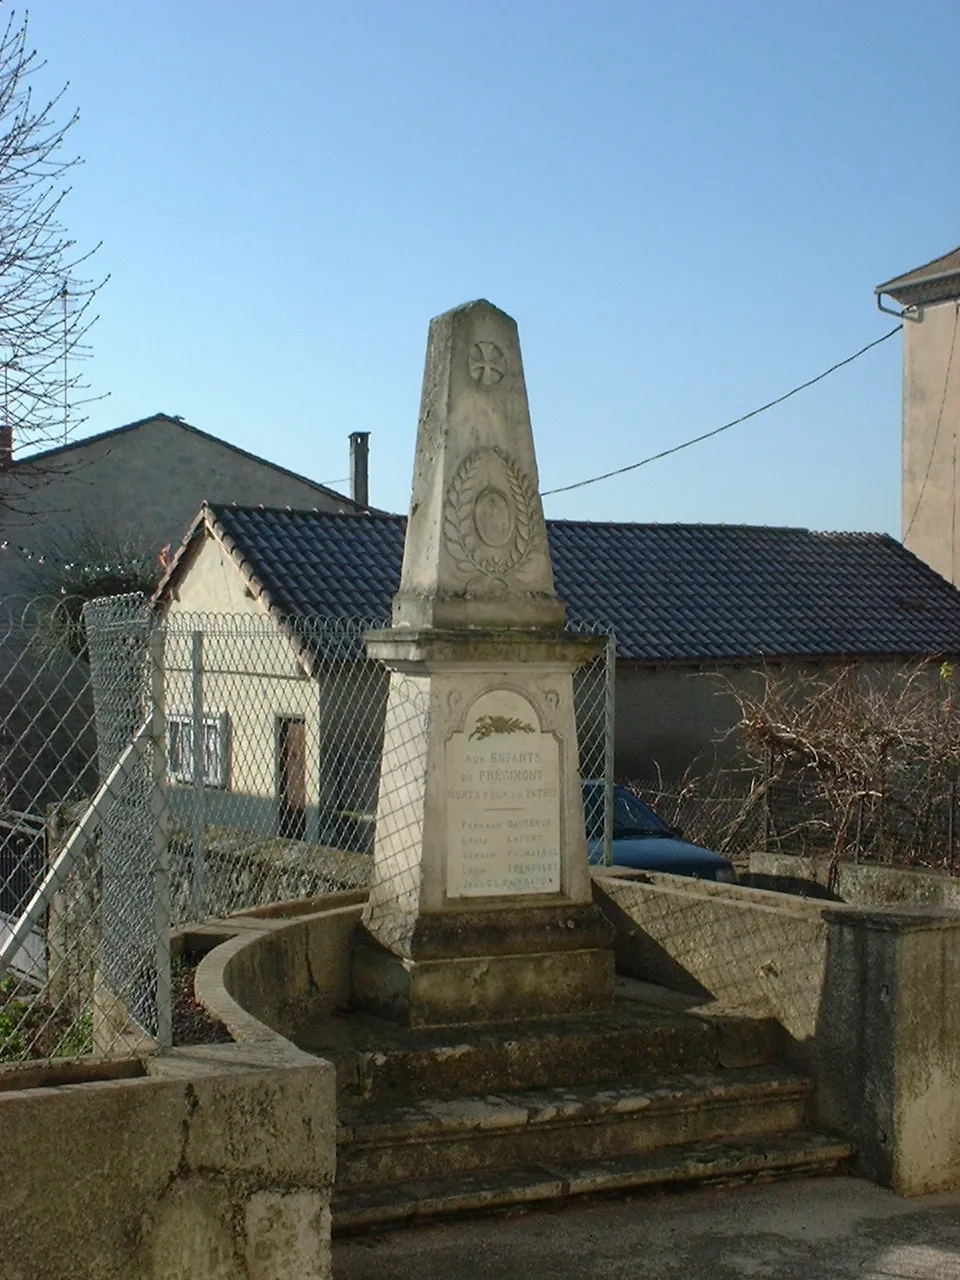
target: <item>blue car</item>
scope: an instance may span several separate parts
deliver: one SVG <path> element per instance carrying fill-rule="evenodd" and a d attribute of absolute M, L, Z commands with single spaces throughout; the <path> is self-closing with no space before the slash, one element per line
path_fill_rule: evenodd
<path fill-rule="evenodd" d="M 736 875 L 733 866 L 719 854 L 683 840 L 680 832 L 664 823 L 650 807 L 625 787 L 615 786 L 613 798 L 612 856 L 614 865 L 643 870 L 664 872 L 726 883 L 736 883 Z M 582 785 L 589 863 L 602 866 L 604 858 L 603 838 L 604 786 L 601 781 L 584 781 Z"/>

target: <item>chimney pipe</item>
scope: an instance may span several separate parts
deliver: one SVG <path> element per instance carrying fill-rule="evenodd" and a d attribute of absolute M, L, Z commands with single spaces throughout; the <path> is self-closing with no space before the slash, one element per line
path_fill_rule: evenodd
<path fill-rule="evenodd" d="M 12 424 L 0 425 L 0 473 L 8 472 L 12 468 L 13 454 L 13 439 Z"/>
<path fill-rule="evenodd" d="M 369 432 L 354 432 L 349 435 L 350 447 L 350 466 L 351 498 L 359 505 L 365 507 L 369 505 L 368 458 L 369 446 Z"/>

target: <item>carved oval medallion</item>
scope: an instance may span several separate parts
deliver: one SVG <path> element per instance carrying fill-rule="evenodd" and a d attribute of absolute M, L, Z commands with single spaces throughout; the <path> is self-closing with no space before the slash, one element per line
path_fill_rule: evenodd
<path fill-rule="evenodd" d="M 464 458 L 449 485 L 444 504 L 443 529 L 448 549 L 464 572 L 479 569 L 489 576 L 500 576 L 518 566 L 543 535 L 543 523 L 533 486 L 507 452 L 497 447 L 476 449 Z"/>
<path fill-rule="evenodd" d="M 490 548 L 501 548 L 509 542 L 514 532 L 515 520 L 512 506 L 510 500 L 500 489 L 490 486 L 483 490 L 475 500 L 473 514 L 474 525 L 481 540 Z"/>

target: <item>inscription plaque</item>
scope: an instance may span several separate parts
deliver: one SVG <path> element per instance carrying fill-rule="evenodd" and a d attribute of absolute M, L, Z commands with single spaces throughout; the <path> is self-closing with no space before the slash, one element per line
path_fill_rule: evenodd
<path fill-rule="evenodd" d="M 504 896 L 561 892 L 559 746 L 554 735 L 542 732 L 536 710 L 526 698 L 511 690 L 492 690 L 480 696 L 470 709 L 462 732 L 454 733 L 446 742 L 447 858 L 446 890 L 448 897 Z"/>

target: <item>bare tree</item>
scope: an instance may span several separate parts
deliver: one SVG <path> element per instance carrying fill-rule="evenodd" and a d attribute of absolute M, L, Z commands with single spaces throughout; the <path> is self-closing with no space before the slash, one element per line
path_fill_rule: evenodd
<path fill-rule="evenodd" d="M 788 852 L 828 852 L 835 860 L 847 853 L 897 861 L 952 865 L 955 855 L 960 743 L 955 671 L 951 663 L 930 660 L 885 673 L 852 665 L 835 671 L 799 676 L 765 671 L 756 693 L 728 683 L 727 688 L 739 703 L 742 718 L 733 731 L 763 780 L 762 792 L 774 844 Z"/>
<path fill-rule="evenodd" d="M 0 395 L 2 399 L 0 466 L 9 461 L 12 440 L 19 447 L 42 447 L 64 441 L 83 418 L 77 416 L 86 390 L 79 368 L 89 350 L 85 341 L 94 318 L 90 309 L 100 285 L 81 278 L 95 247 L 82 252 L 60 224 L 70 173 L 81 161 L 65 151 L 66 137 L 78 120 L 76 111 L 61 123 L 60 117 L 66 87 L 50 99 L 35 100 L 31 81 L 45 65 L 28 45 L 27 19 L 11 14 L 0 38 Z M 16 494 L 8 491 L 6 501 L 16 506 Z"/>

